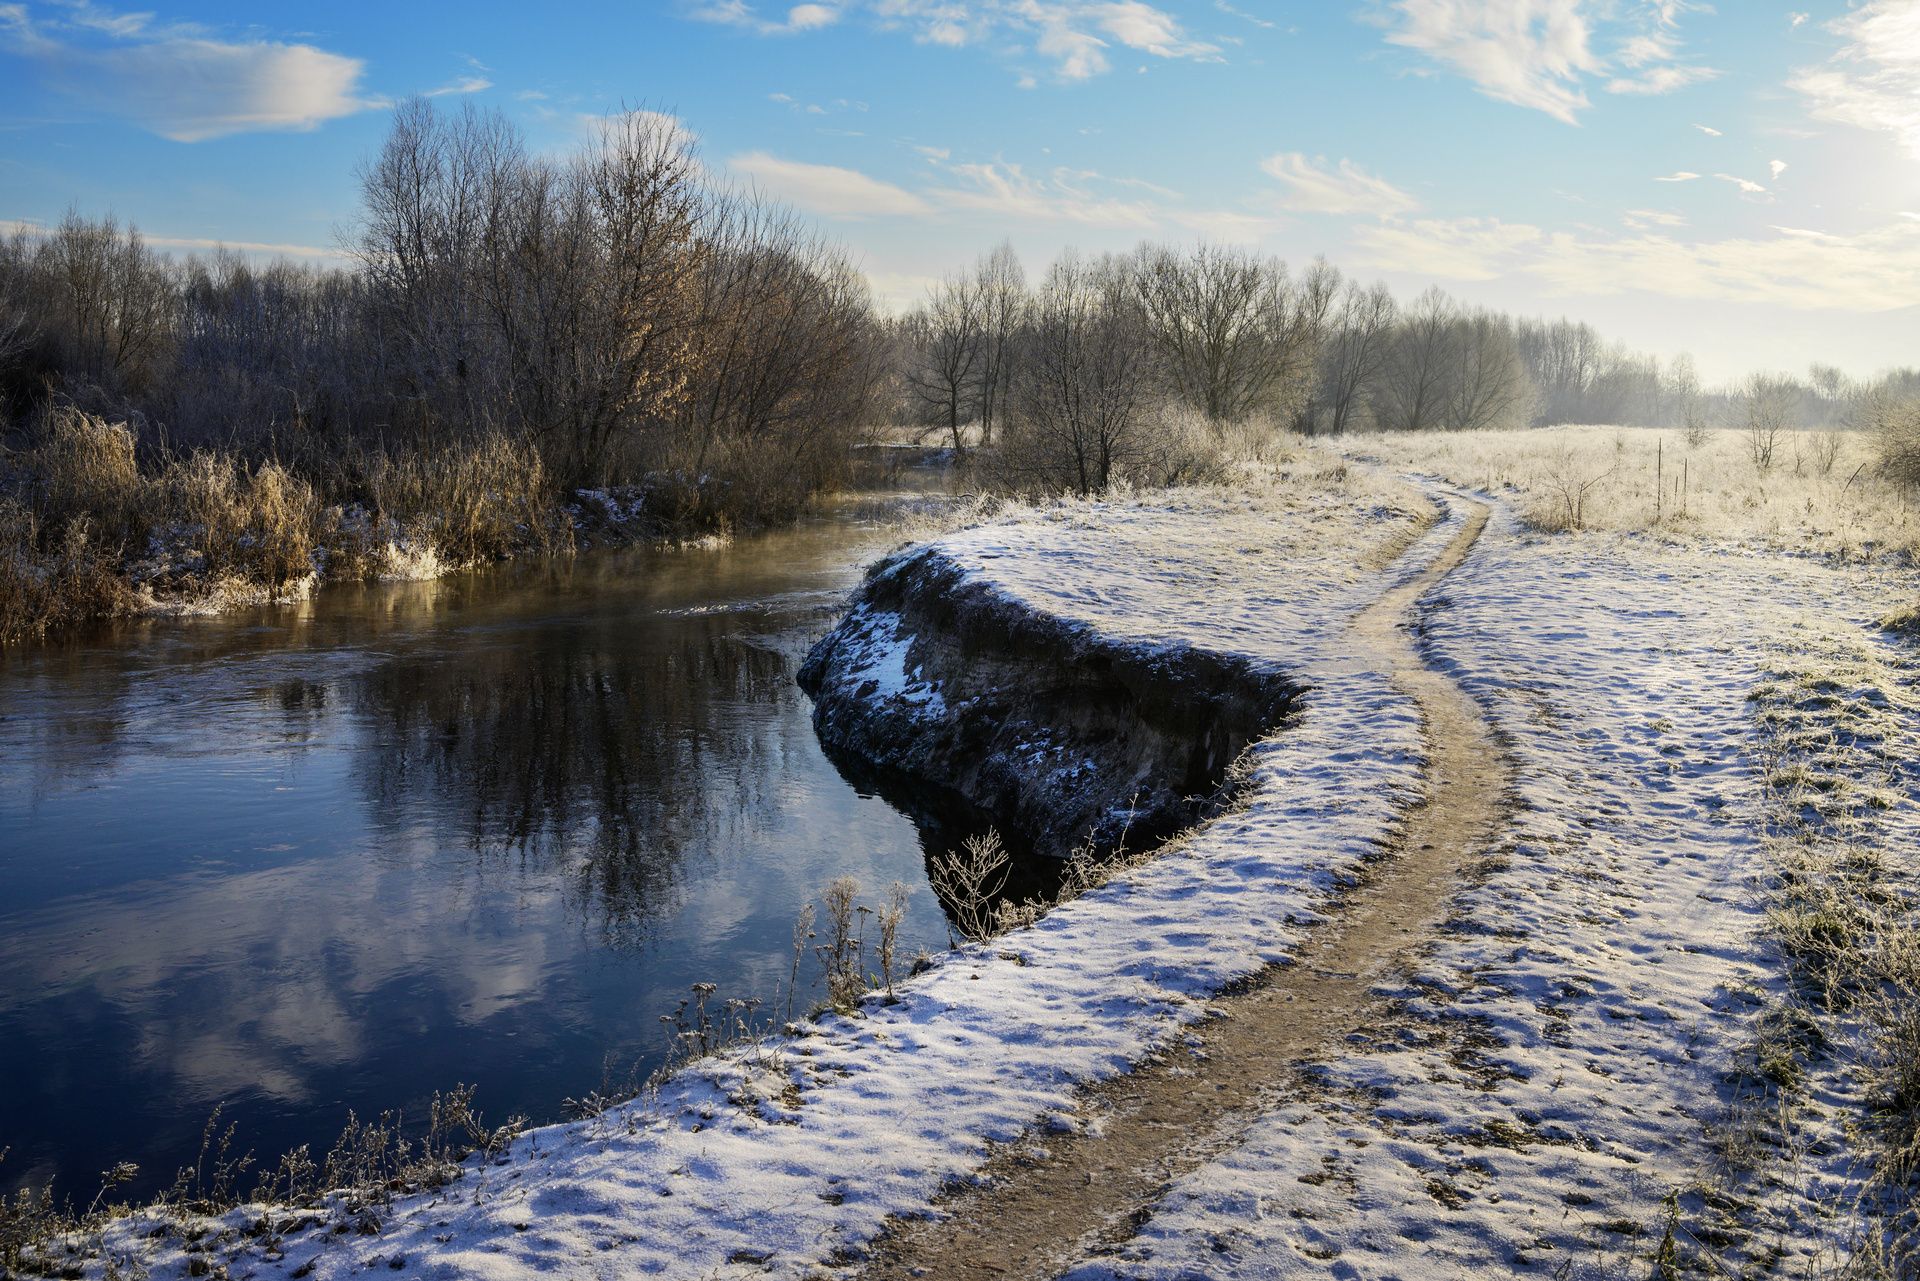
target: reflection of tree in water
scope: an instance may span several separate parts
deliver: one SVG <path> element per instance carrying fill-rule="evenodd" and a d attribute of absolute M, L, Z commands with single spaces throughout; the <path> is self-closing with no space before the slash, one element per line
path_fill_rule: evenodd
<path fill-rule="evenodd" d="M 789 657 L 743 640 L 727 619 L 640 618 L 612 628 L 559 628 L 496 647 L 462 650 L 454 662 L 427 653 L 397 657 L 359 678 L 352 696 L 377 727 L 373 748 L 355 766 L 375 819 L 398 828 L 424 817 L 444 841 L 452 823 L 477 855 L 515 855 L 522 870 L 563 872 L 580 908 L 611 934 L 642 930 L 674 907 L 680 868 L 689 853 L 726 851 L 773 819 L 791 734 L 812 732 L 798 703 Z M 489 857 L 482 872 L 500 867 Z"/>

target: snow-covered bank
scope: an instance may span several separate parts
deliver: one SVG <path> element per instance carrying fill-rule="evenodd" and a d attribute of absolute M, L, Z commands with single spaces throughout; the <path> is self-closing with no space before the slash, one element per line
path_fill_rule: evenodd
<path fill-rule="evenodd" d="M 1384 991 L 1370 1031 L 1321 1068 L 1317 1089 L 1280 1099 L 1233 1154 L 1180 1179 L 1118 1256 L 1086 1260 L 1076 1277 L 1395 1275 L 1442 1278 L 1496 1275 L 1649 1276 L 1661 1256 L 1675 1269 L 1759 1269 L 1792 1276 L 1835 1275 L 1870 1229 L 1854 1211 L 1870 1155 L 1842 1046 L 1809 1067 L 1810 1089 L 1789 1101 L 1785 1143 L 1737 1131 L 1758 1013 L 1782 994 L 1786 967 L 1764 933 L 1767 799 L 1752 699 L 1788 653 L 1871 649 L 1892 695 L 1867 693 L 1883 714 L 1900 722 L 1906 789 L 1889 796 L 1881 839 L 1889 862 L 1910 866 L 1920 833 L 1911 781 L 1920 775 L 1920 656 L 1873 631 L 1870 622 L 1915 588 L 1909 577 L 1791 557 L 1690 551 L 1631 536 L 1529 536 L 1506 511 L 1425 619 L 1427 648 L 1494 718 L 1516 758 L 1521 805 L 1506 840 L 1455 904 L 1449 930 L 1408 985 Z"/>
<path fill-rule="evenodd" d="M 942 1186 L 977 1169 L 989 1141 L 1014 1139 L 1030 1126 L 1067 1125 L 1081 1084 L 1117 1073 L 1175 1035 L 1222 985 L 1289 955 L 1341 878 L 1377 852 L 1419 779 L 1419 728 L 1407 705 L 1378 677 L 1344 663 L 1337 640 L 1346 619 L 1447 540 L 1450 520 L 1389 571 L 1369 567 L 1416 530 L 1419 504 L 1330 502 L 1325 488 L 1184 494 L 1113 507 L 1078 506 L 948 541 L 954 557 L 1024 607 L 1083 622 L 1139 647 L 1199 645 L 1286 670 L 1308 688 L 1296 722 L 1251 749 L 1243 803 L 1167 854 L 1015 935 L 949 955 L 902 989 L 899 1005 L 869 1004 L 858 1018 L 829 1018 L 797 1038 L 736 1051 L 684 1073 L 653 1097 L 580 1124 L 538 1130 L 516 1140 L 499 1164 L 476 1164 L 457 1183 L 350 1216 L 254 1241 L 243 1233 L 258 1211 L 228 1216 L 229 1240 L 200 1242 L 235 1275 L 342 1276 L 371 1267 L 427 1276 L 804 1274 L 815 1265 L 852 1260 L 889 1215 L 920 1212 Z M 132 1222 L 110 1233 L 109 1247 L 144 1258 L 158 1276 L 183 1275 L 190 1265 L 180 1235 L 151 1238 Z"/>
<path fill-rule="evenodd" d="M 798 675 L 814 702 L 814 724 L 822 741 L 912 780 L 958 794 L 1041 854 L 1062 858 L 1084 845 L 1100 851 L 1150 846 L 1199 819 L 1242 750 L 1277 726 L 1299 696 L 1282 665 L 1178 641 L 1145 645 L 1111 636 L 1094 625 L 1033 608 L 980 573 L 974 540 L 962 535 L 890 557 L 871 572 L 839 625 L 816 645 Z"/>

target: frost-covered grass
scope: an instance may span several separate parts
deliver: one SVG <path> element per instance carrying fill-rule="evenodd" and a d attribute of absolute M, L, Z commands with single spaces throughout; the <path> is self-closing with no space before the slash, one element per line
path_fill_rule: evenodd
<path fill-rule="evenodd" d="M 1795 804 L 1853 789 L 1885 864 L 1908 869 L 1919 831 L 1912 780 L 1920 758 L 1920 655 L 1872 626 L 1876 612 L 1914 586 L 1903 572 L 1805 557 L 1759 556 L 1617 535 L 1540 536 L 1506 511 L 1424 620 L 1428 650 L 1489 712 L 1515 759 L 1519 789 L 1511 829 L 1455 902 L 1448 928 L 1407 982 L 1383 985 L 1366 1027 L 1250 1130 L 1238 1151 L 1179 1180 L 1120 1256 L 1085 1260 L 1076 1277 L 1391 1275 L 1463 1278 L 1531 1272 L 1562 1277 L 1715 1275 L 1872 1276 L 1886 1258 L 1879 1143 L 1900 1151 L 1912 1113 L 1903 1101 L 1913 1003 L 1888 1002 L 1908 1017 L 1846 1034 L 1781 1018 L 1802 979 L 1779 927 L 1781 880 L 1795 869 L 1778 861 L 1780 796 Z M 1804 701 L 1873 710 L 1873 770 L 1828 749 L 1838 731 L 1796 719 L 1799 760 L 1761 731 L 1783 681 Z M 1861 961 L 1875 933 L 1845 919 L 1796 930 Z M 1898 955 L 1915 937 L 1905 925 L 1878 935 Z M 1874 909 L 1908 921 L 1911 900 Z M 1826 891 L 1791 910 L 1824 910 Z"/>
<path fill-rule="evenodd" d="M 1653 532 L 1670 539 L 1700 538 L 1735 541 L 1759 548 L 1855 556 L 1894 552 L 1910 554 L 1920 547 L 1920 510 L 1877 474 L 1874 440 L 1864 433 L 1845 431 L 1790 432 L 1777 443 L 1770 469 L 1756 467 L 1747 435 L 1735 430 L 1709 431 L 1695 443 L 1685 431 L 1584 426 L 1505 432 L 1397 433 L 1343 437 L 1330 446 L 1352 457 L 1377 458 L 1395 470 L 1423 472 L 1509 499 L 1536 528 Z"/>

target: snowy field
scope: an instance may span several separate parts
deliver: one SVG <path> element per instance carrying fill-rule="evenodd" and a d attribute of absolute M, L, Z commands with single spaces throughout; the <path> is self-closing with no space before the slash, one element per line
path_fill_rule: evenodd
<path fill-rule="evenodd" d="M 1733 1273 L 1765 1265 L 1786 1276 L 1836 1275 L 1866 1242 L 1866 1220 L 1854 1212 L 1868 1160 L 1844 1055 L 1830 1056 L 1798 1098 L 1792 1141 L 1737 1159 L 1738 1098 L 1759 1012 L 1780 996 L 1785 964 L 1766 938 L 1768 789 L 1756 754 L 1754 697 L 1784 653 L 1844 653 L 1854 660 L 1853 683 L 1900 721 L 1908 786 L 1884 820 L 1883 839 L 1909 862 L 1919 849 L 1911 783 L 1920 777 L 1920 663 L 1911 644 L 1889 641 L 1871 625 L 1915 589 L 1912 581 L 1790 557 L 1720 554 L 1624 536 L 1544 537 L 1528 533 L 1504 510 L 1426 619 L 1427 649 L 1492 716 L 1518 766 L 1519 794 L 1510 832 L 1454 906 L 1446 936 L 1404 988 L 1382 991 L 1371 1033 L 1319 1068 L 1313 1089 L 1282 1098 L 1236 1153 L 1179 1181 L 1123 1255 L 1085 1263 L 1076 1277 L 1296 1276 L 1647 1276 L 1657 1256 Z"/>
<path fill-rule="evenodd" d="M 1744 431 L 1725 429 L 1690 433 L 1675 429 L 1573 426 L 1531 430 L 1360 434 L 1336 439 L 1329 446 L 1353 458 L 1372 460 L 1394 471 L 1430 474 L 1498 496 L 1543 528 L 1647 533 L 1667 542 L 1699 542 L 1857 559 L 1920 551 L 1920 511 L 1876 474 L 1874 440 L 1863 432 L 1833 430 L 1780 432 L 1765 470 L 1754 462 L 1755 441 Z"/>
<path fill-rule="evenodd" d="M 1233 1154 L 1178 1181 L 1122 1254 L 1084 1262 L 1083 1276 L 1644 1274 L 1671 1231 L 1740 1265 L 1782 1250 L 1796 1275 L 1847 1250 L 1852 1216 L 1829 1213 L 1860 1175 L 1842 1131 L 1853 1103 L 1844 1080 L 1808 1103 L 1792 1178 L 1729 1175 L 1716 1136 L 1737 1100 L 1730 1084 L 1784 965 L 1763 933 L 1767 796 L 1753 753 L 1756 691 L 1789 653 L 1842 651 L 1869 665 L 1910 751 L 1920 750 L 1913 647 L 1869 628 L 1917 587 L 1893 571 L 1615 534 L 1539 536 L 1503 504 L 1467 563 L 1446 581 L 1423 620 L 1427 649 L 1488 713 L 1514 757 L 1519 793 L 1510 829 L 1457 901 L 1440 943 L 1309 1089 L 1282 1096 Z M 1421 728 L 1408 701 L 1341 651 L 1341 631 L 1364 605 L 1429 562 L 1459 526 L 1463 505 L 1439 483 L 1425 486 L 1447 516 L 1372 475 L 1303 461 L 1288 476 L 1235 491 L 1174 492 L 1111 505 L 1072 503 L 943 537 L 939 555 L 1008 598 L 1145 647 L 1201 645 L 1276 666 L 1309 688 L 1299 716 L 1252 750 L 1241 804 L 1144 865 L 1012 935 L 947 954 L 884 1002 L 696 1064 L 649 1097 L 576 1124 L 533 1131 L 442 1190 L 307 1217 L 237 1210 L 197 1242 L 137 1220 L 111 1230 L 106 1248 L 164 1277 L 204 1274 L 203 1255 L 243 1276 L 800 1276 L 854 1266 L 888 1215 L 913 1213 L 979 1167 L 990 1143 L 1098 1123 L 1075 1109 L 1079 1090 L 1171 1045 L 1222 986 L 1290 956 L 1342 879 L 1378 853 L 1421 784 Z M 1883 818 L 1887 838 L 1914 849 L 1911 788 Z M 1724 1232 L 1713 1207 L 1730 1205 L 1772 1233 Z M 926 698 L 902 670 L 890 696 Z"/>

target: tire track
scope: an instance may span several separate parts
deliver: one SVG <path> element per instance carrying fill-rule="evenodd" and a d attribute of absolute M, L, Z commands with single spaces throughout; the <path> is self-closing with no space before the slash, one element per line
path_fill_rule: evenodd
<path fill-rule="evenodd" d="M 1046 1137 L 1047 1159 L 1034 1160 L 1025 1144 L 1000 1150 L 983 1167 L 984 1179 L 939 1202 L 940 1218 L 896 1221 L 873 1245 L 860 1278 L 1050 1278 L 1087 1253 L 1125 1241 L 1172 1180 L 1228 1150 L 1304 1061 L 1327 1054 L 1363 1020 L 1375 982 L 1432 937 L 1460 873 L 1492 842 L 1511 774 L 1486 718 L 1458 686 L 1422 661 L 1409 628 L 1417 602 L 1463 562 L 1486 526 L 1490 508 L 1473 501 L 1462 529 L 1428 568 L 1375 601 L 1349 627 L 1353 661 L 1382 672 L 1420 708 L 1429 755 L 1426 794 L 1408 812 L 1398 852 L 1378 864 L 1371 878 L 1344 894 L 1331 917 L 1312 931 L 1291 965 L 1274 968 L 1211 1004 L 1224 1013 L 1192 1028 L 1196 1053 L 1164 1056 L 1090 1090 L 1088 1101 L 1107 1117 L 1100 1131 Z"/>

